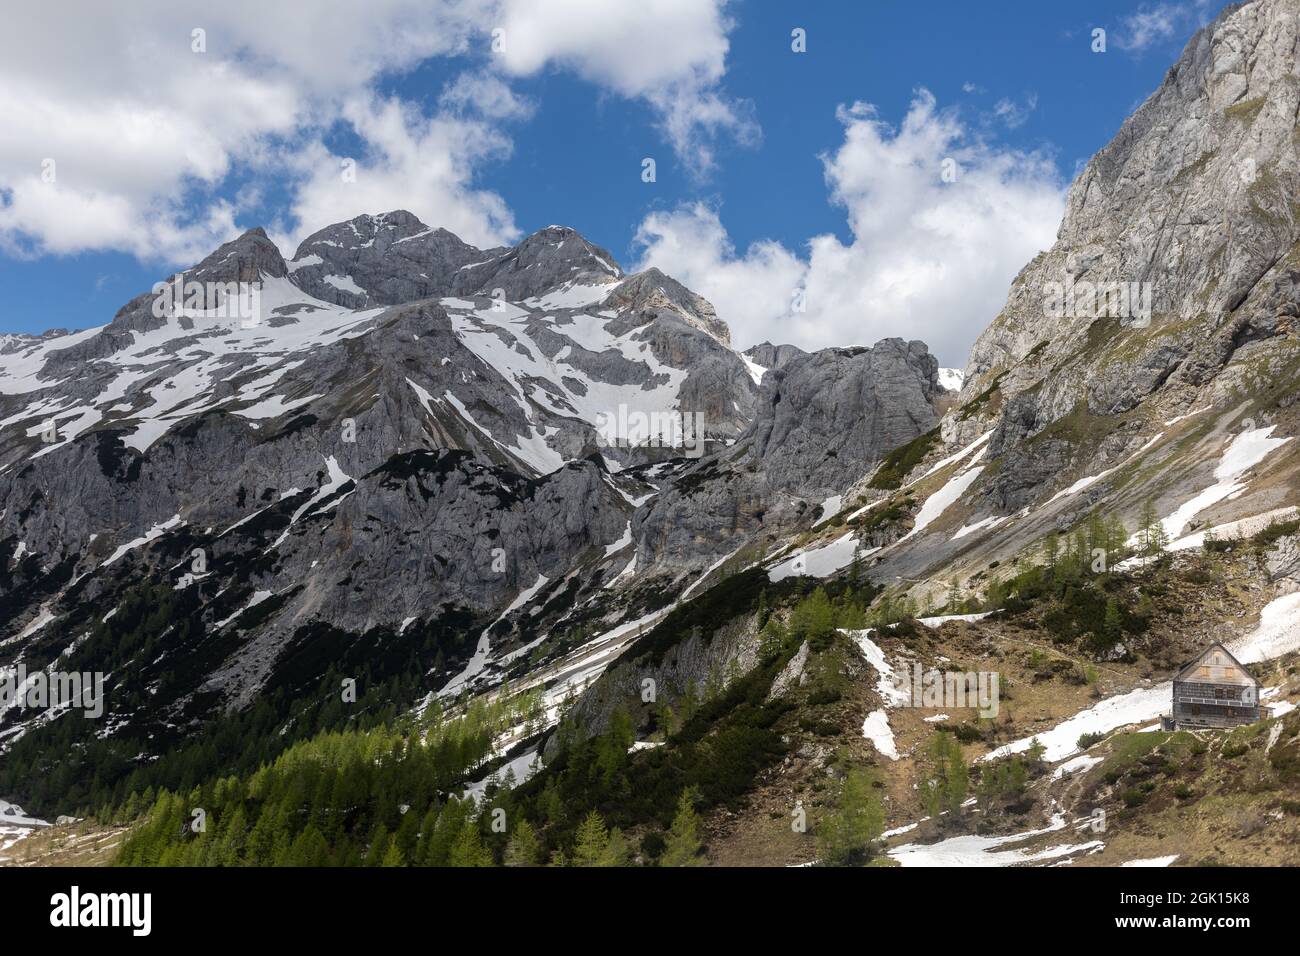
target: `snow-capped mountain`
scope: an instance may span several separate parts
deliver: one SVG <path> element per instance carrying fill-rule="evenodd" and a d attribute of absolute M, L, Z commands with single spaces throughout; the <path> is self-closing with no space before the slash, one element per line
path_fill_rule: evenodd
<path fill-rule="evenodd" d="M 468 430 L 467 442 L 530 474 L 543 474 L 595 450 L 598 438 L 614 448 L 675 436 L 636 425 L 698 414 L 709 438 L 734 437 L 752 415 L 757 389 L 751 366 L 728 348 L 728 330 L 705 302 L 656 271 L 627 278 L 603 251 L 568 229 L 553 226 L 525 239 L 516 249 L 483 253 L 442 230 L 429 230 L 407 213 L 399 212 L 335 225 L 307 239 L 288 263 L 260 229 L 251 231 L 150 294 L 131 301 L 107 327 L 42 339 L 14 336 L 0 351 L 0 470 L 28 457 L 48 455 L 96 426 L 114 425 L 126 446 L 144 452 L 173 425 L 216 408 L 255 423 L 309 407 L 362 379 L 356 366 L 324 362 L 398 317 L 384 309 L 415 301 L 435 303 L 448 317 L 409 334 L 409 388 L 427 410 L 429 431 Z M 193 283 L 205 288 L 245 282 L 242 300 L 190 303 L 183 291 Z M 47 425 L 57 439 L 34 449 Z M 370 397 L 357 394 L 353 411 L 364 411 Z M 165 309 L 157 306 L 175 288 Z"/>
<path fill-rule="evenodd" d="M 492 648 L 491 660 L 549 636 L 568 615 L 600 617 L 615 592 L 666 574 L 669 594 L 685 586 L 679 569 L 704 567 L 737 534 L 798 522 L 804 511 L 935 420 L 936 364 L 919 342 L 808 354 L 787 347 L 759 349 L 772 367 L 730 348 L 728 329 L 708 302 L 655 269 L 627 276 L 608 253 L 566 227 L 549 226 L 510 249 L 478 250 L 402 211 L 333 225 L 307 238 L 288 262 L 261 229 L 252 230 L 125 305 L 107 326 L 70 334 L 9 338 L 0 354 L 0 541 L 4 542 L 3 631 L 18 659 L 41 660 L 77 644 L 150 580 L 182 593 L 192 615 L 188 638 L 164 650 L 157 667 L 224 633 L 246 638 L 211 657 L 174 699 L 143 710 L 185 707 L 200 690 L 228 703 L 251 702 L 319 628 L 353 636 L 384 633 L 426 648 L 427 690 L 489 664 L 485 625 L 516 634 Z M 646 518 L 649 502 L 695 459 L 734 444 L 733 460 L 749 460 L 742 498 L 717 504 L 688 503 L 689 516 Z M 720 519 L 721 534 L 696 531 Z"/>

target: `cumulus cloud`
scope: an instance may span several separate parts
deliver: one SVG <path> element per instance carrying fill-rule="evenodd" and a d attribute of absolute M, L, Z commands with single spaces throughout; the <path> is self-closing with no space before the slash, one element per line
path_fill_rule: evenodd
<path fill-rule="evenodd" d="M 1119 37 L 1119 45 L 1125 50 L 1140 51 L 1173 36 L 1177 29 L 1182 11 L 1180 6 L 1175 4 L 1163 4 L 1156 7 L 1141 10 L 1123 20 L 1123 30 Z"/>
<path fill-rule="evenodd" d="M 319 0 L 306 13 L 299 6 L 252 0 L 227 0 L 219 5 L 153 0 L 122 4 L 72 0 L 57 7 L 32 5 L 10 14 L 0 39 L 0 228 L 0 249 L 11 255 L 65 254 L 109 248 L 178 264 L 192 260 L 238 232 L 240 213 L 264 194 L 247 176 L 275 178 L 286 159 L 293 174 L 290 208 L 279 233 L 287 238 L 326 225 L 319 217 L 403 207 L 478 241 L 503 242 L 517 233 L 502 198 L 473 185 L 478 167 L 509 154 L 504 123 L 528 119 L 534 106 L 511 88 L 511 81 L 550 67 L 569 70 L 615 95 L 644 100 L 655 111 L 664 134 L 693 169 L 708 169 L 717 135 L 753 136 L 752 123 L 721 92 L 731 22 L 722 13 L 727 0 L 648 0 L 624 4 L 577 0 Z M 409 70 L 434 57 L 463 57 L 466 68 L 429 107 L 380 99 L 376 92 L 382 78 Z M 340 190 L 339 157 L 323 144 L 359 139 L 356 189 Z M 490 53 L 494 29 L 503 42 Z"/>
<path fill-rule="evenodd" d="M 847 244 L 832 234 L 811 237 L 799 252 L 765 239 L 739 252 L 728 237 L 717 208 L 696 204 L 648 215 L 637 230 L 642 266 L 658 266 L 713 301 L 741 347 L 765 340 L 813 349 L 834 345 L 869 344 L 888 336 L 926 340 L 945 365 L 964 365 L 972 341 L 1002 307 L 1011 279 L 1035 254 L 1052 243 L 1064 209 L 1064 187 L 1054 163 L 1045 155 L 998 148 L 978 138 L 953 111 L 940 110 L 932 94 L 920 89 L 898 129 L 884 123 L 871 105 L 856 103 L 838 110 L 845 141 L 822 159 L 830 201 L 843 209 L 851 237 Z"/>
<path fill-rule="evenodd" d="M 31 255 L 113 249 L 174 263 L 192 261 L 236 233 L 241 203 L 257 198 L 257 191 L 244 188 L 233 203 L 218 194 L 232 173 L 254 167 L 278 144 L 338 120 L 342 104 L 384 72 L 405 69 L 432 55 L 455 53 L 467 44 L 471 27 L 458 16 L 438 22 L 435 7 L 409 0 L 380 0 L 362 5 L 346 0 L 324 0 L 311 11 L 312 29 L 303 30 L 303 13 L 286 5 L 237 0 L 205 6 L 156 0 L 120 5 L 85 0 L 55 7 L 32 5 L 11 16 L 0 42 L 0 200 L 0 243 L 10 254 Z M 458 12 L 473 5 L 451 4 Z"/>
<path fill-rule="evenodd" d="M 725 12 L 726 0 L 649 0 L 597 6 L 589 0 L 504 0 L 497 23 L 497 59 L 502 70 L 517 76 L 531 75 L 551 63 L 567 67 L 589 81 L 629 98 L 645 100 L 652 108 L 676 153 L 696 175 L 706 173 L 714 166 L 714 142 L 722 133 L 750 143 L 759 135 L 749 104 L 728 99 L 720 90 L 733 23 Z"/>
<path fill-rule="evenodd" d="M 326 224 L 342 221 L 363 213 L 406 208 L 428 217 L 427 210 L 438 210 L 438 216 L 425 219 L 449 230 L 471 243 L 489 248 L 516 237 L 520 233 L 504 200 L 494 193 L 468 187 L 474 168 L 484 160 L 509 156 L 511 141 L 487 123 L 445 115 L 428 117 L 396 98 L 357 97 L 342 105 L 342 116 L 367 147 L 363 157 L 334 154 L 319 139 L 283 158 L 286 165 L 296 169 L 302 180 L 296 185 L 295 225 L 277 227 L 274 239 L 288 253 L 305 237 Z"/>

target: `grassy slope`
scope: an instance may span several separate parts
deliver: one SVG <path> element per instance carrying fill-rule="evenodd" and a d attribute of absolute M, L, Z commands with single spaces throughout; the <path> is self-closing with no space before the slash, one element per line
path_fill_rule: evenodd
<path fill-rule="evenodd" d="M 1300 711 L 1228 732 L 1131 733 L 1118 735 L 1095 751 L 1105 760 L 1077 782 L 1079 806 L 1102 806 L 1109 815 L 1106 850 L 1083 861 L 1091 865 L 1108 865 L 1126 859 L 1178 856 L 1177 865 L 1300 865 Z"/>

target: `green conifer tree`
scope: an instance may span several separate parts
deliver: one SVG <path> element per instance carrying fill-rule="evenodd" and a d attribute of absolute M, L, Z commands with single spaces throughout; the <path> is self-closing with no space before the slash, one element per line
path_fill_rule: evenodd
<path fill-rule="evenodd" d="M 693 788 L 687 788 L 680 796 L 676 813 L 668 833 L 665 848 L 659 859 L 659 865 L 669 867 L 692 866 L 700 863 L 699 854 L 702 845 L 699 836 L 699 818 L 694 807 L 698 795 Z"/>
<path fill-rule="evenodd" d="M 609 833 L 601 815 L 593 809 L 578 827 L 572 858 L 572 865 L 584 867 L 602 866 L 609 843 Z"/>
<path fill-rule="evenodd" d="M 536 866 L 541 858 L 541 847 L 534 829 L 526 819 L 517 823 L 507 845 L 504 861 L 506 866 L 523 867 Z"/>
<path fill-rule="evenodd" d="M 818 839 L 822 861 L 832 865 L 858 865 L 869 859 L 870 847 L 883 830 L 884 814 L 882 803 L 873 790 L 869 773 L 862 769 L 856 768 L 849 771 L 841 787 L 837 808 L 818 828 Z"/>
<path fill-rule="evenodd" d="M 491 865 L 491 855 L 483 845 L 477 820 L 471 816 L 465 818 L 455 841 L 451 848 L 446 865 L 453 867 L 482 867 Z"/>

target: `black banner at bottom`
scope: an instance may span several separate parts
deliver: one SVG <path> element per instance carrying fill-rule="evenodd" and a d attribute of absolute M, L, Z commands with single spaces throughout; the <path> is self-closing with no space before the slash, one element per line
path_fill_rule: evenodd
<path fill-rule="evenodd" d="M 692 938 L 707 938 L 710 925 L 730 946 L 749 938 L 765 943 L 785 923 L 865 921 L 881 929 L 911 927 L 921 936 L 945 930 L 1081 930 L 1091 939 L 1101 930 L 1136 936 L 1200 934 L 1220 945 L 1232 945 L 1235 934 L 1261 929 L 1275 934 L 1294 925 L 1294 887 L 1290 872 L 1264 869 L 817 869 L 584 870 L 580 869 L 273 869 L 0 869 L 0 937 L 15 950 L 28 939 L 80 935 L 82 943 L 111 938 L 130 944 L 183 941 L 242 941 L 275 933 L 297 942 L 375 941 L 376 934 L 415 932 L 436 946 L 441 933 L 526 940 L 556 932 L 581 937 L 607 921 L 626 930 L 631 917 L 640 925 L 671 931 L 690 925 Z"/>

